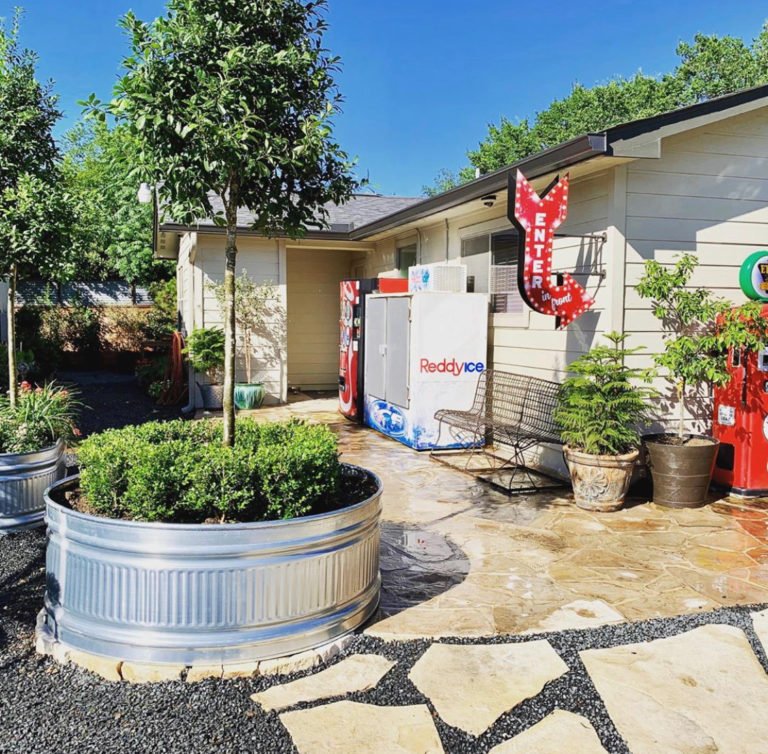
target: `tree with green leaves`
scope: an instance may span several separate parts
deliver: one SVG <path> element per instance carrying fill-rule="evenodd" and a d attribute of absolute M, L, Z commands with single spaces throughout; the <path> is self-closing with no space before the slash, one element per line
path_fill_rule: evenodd
<path fill-rule="evenodd" d="M 592 87 L 576 83 L 568 95 L 554 101 L 532 119 L 525 119 L 515 122 L 503 117 L 500 123 L 488 125 L 488 134 L 475 150 L 470 150 L 467 155 L 471 164 L 456 173 L 444 170 L 439 173 L 433 185 L 424 187 L 424 194 L 431 195 L 471 180 L 477 168 L 483 173 L 490 172 L 585 133 L 600 131 L 615 125 L 651 116 L 745 88 L 768 82 L 768 22 L 750 46 L 736 37 L 696 34 L 692 43 L 682 42 L 676 47 L 680 62 L 672 72 L 658 77 L 638 73 L 628 79 L 620 77 Z"/>
<path fill-rule="evenodd" d="M 646 260 L 643 276 L 635 287 L 641 297 L 650 301 L 653 313 L 663 327 L 664 351 L 655 356 L 656 365 L 665 370 L 675 389 L 679 412 L 677 439 L 679 444 L 684 444 L 687 394 L 689 387 L 703 384 L 724 386 L 733 378 L 726 365 L 728 349 L 755 351 L 763 348 L 768 341 L 768 321 L 761 315 L 761 303 L 750 302 L 735 308 L 731 302 L 714 296 L 710 289 L 690 287 L 690 282 L 699 261 L 694 254 L 682 254 L 671 267 L 654 260 Z"/>
<path fill-rule="evenodd" d="M 134 286 L 150 284 L 173 275 L 173 262 L 155 259 L 153 247 L 153 207 L 136 201 L 137 185 L 136 170 L 138 145 L 126 124 L 110 128 L 105 123 L 90 119 L 77 125 L 64 136 L 62 167 L 67 186 L 80 210 L 75 240 L 80 249 L 76 274 L 81 279 L 119 277 Z"/>
<path fill-rule="evenodd" d="M 328 224 L 324 203 L 346 201 L 356 185 L 348 158 L 332 137 L 332 119 L 341 99 L 333 79 L 339 62 L 321 45 L 326 26 L 324 0 L 169 0 L 166 15 L 146 24 L 129 12 L 121 22 L 130 35 L 131 53 L 124 63 L 125 73 L 107 110 L 128 127 L 138 144 L 137 161 L 142 177 L 156 187 L 163 213 L 181 222 L 209 218 L 226 231 L 225 270 L 225 322 L 224 444 L 234 445 L 235 323 L 235 279 L 239 208 L 248 207 L 253 215 L 253 229 L 267 236 L 301 237 L 308 227 Z M 85 104 L 89 110 L 106 114 L 94 95 Z"/>
<path fill-rule="evenodd" d="M 73 209 L 64 188 L 59 167 L 59 154 L 51 131 L 60 115 L 51 85 L 43 85 L 36 78 L 36 55 L 18 43 L 19 19 L 18 12 L 10 27 L 0 23 L 0 278 L 8 280 L 8 362 L 10 403 L 15 408 L 18 395 L 15 332 L 15 301 L 17 281 L 26 276 L 44 277 L 50 280 L 60 280 L 71 272 L 74 249 L 68 240 L 73 223 Z"/>

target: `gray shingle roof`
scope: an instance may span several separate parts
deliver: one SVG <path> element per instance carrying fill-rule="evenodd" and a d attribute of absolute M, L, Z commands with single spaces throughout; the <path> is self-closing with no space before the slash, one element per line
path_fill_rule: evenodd
<path fill-rule="evenodd" d="M 371 194 L 355 194 L 344 204 L 326 203 L 325 208 L 329 214 L 327 220 L 330 226 L 326 231 L 347 232 L 403 209 L 422 200 L 422 197 L 407 197 L 387 196 Z M 247 208 L 240 208 L 237 213 L 238 227 L 247 228 L 253 226 L 254 216 Z M 214 210 L 223 212 L 223 205 L 219 196 L 212 193 L 210 197 Z M 198 221 L 197 225 L 201 227 L 210 227 L 215 224 L 208 218 Z M 167 217 L 166 222 L 172 222 Z"/>

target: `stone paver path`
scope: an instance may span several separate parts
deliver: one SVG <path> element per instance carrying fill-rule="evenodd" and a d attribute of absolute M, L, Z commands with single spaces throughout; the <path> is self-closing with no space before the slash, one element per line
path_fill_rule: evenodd
<path fill-rule="evenodd" d="M 258 703 L 267 711 L 285 709 L 302 702 L 310 702 L 367 690 L 375 686 L 396 663 L 376 655 L 353 655 L 321 672 L 284 685 L 274 686 L 263 692 L 252 695 L 252 700 Z"/>
<path fill-rule="evenodd" d="M 560 752 L 571 752 L 581 754 L 607 754 L 594 729 L 588 720 L 578 715 L 560 710 L 557 710 L 543 720 L 512 739 L 493 748 L 489 754 L 556 754 Z"/>
<path fill-rule="evenodd" d="M 546 683 L 567 672 L 568 667 L 547 641 L 533 641 L 521 644 L 477 645 L 473 646 L 434 643 L 415 665 L 409 675 L 411 681 L 431 701 L 439 715 L 448 724 L 478 737 L 503 714 L 513 708 L 522 701 L 539 693 Z"/>
<path fill-rule="evenodd" d="M 368 642 L 365 654 L 354 654 L 321 671 L 252 696 L 265 708 L 286 709 L 279 716 L 300 754 L 377 752 L 419 754 L 426 752 L 489 752 L 493 754 L 716 754 L 751 754 L 763 750 L 768 737 L 768 662 L 758 636 L 768 617 L 766 612 L 722 611 L 707 616 L 601 628 L 481 643 L 435 643 L 427 646 Z M 346 692 L 352 692 L 346 700 L 328 703 L 323 700 Z"/>
<path fill-rule="evenodd" d="M 342 701 L 324 707 L 286 713 L 279 718 L 289 731 L 299 754 L 386 754 L 442 754 L 443 748 L 428 708 L 424 705 L 402 706 L 385 708 L 348 701 Z"/>
<path fill-rule="evenodd" d="M 581 657 L 612 719 L 634 754 L 727 752 L 731 754 L 752 754 L 768 741 L 768 677 L 755 657 L 743 631 L 731 626 L 708 625 L 677 636 L 644 643 L 583 652 Z"/>

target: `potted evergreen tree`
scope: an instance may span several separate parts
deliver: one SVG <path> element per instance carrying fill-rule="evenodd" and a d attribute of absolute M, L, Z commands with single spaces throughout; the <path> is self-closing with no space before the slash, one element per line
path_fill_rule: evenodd
<path fill-rule="evenodd" d="M 625 363 L 625 356 L 637 353 L 641 348 L 624 349 L 625 335 L 613 332 L 605 336 L 609 344 L 597 345 L 570 365 L 569 370 L 572 375 L 561 386 L 555 416 L 565 443 L 564 454 L 570 472 L 576 504 L 583 509 L 605 512 L 617 510 L 622 506 L 639 453 L 641 426 L 648 417 L 648 400 L 655 392 L 647 385 L 653 371 L 629 367 Z"/>
<path fill-rule="evenodd" d="M 698 261 L 695 255 L 685 253 L 669 268 L 654 260 L 646 261 L 644 275 L 635 288 L 642 297 L 651 301 L 654 314 L 663 326 L 664 351 L 655 357 L 657 365 L 663 369 L 673 384 L 678 413 L 677 430 L 644 437 L 652 477 L 654 502 L 669 507 L 697 507 L 706 503 L 709 486 L 720 442 L 712 436 L 686 431 L 688 408 L 693 399 L 692 391 L 704 385 L 710 390 L 713 385 L 725 386 L 732 378 L 726 367 L 728 349 L 759 349 L 768 339 L 768 323 L 761 317 L 759 304 L 752 302 L 735 308 L 731 302 L 715 297 L 709 289 L 688 287 Z"/>
<path fill-rule="evenodd" d="M 196 382 L 203 400 L 203 404 L 206 409 L 218 409 L 222 407 L 223 397 L 222 371 L 225 359 L 225 339 L 224 332 L 217 328 L 199 328 L 192 331 L 187 340 L 187 344 L 183 351 L 195 371 L 206 375 L 207 382 Z"/>

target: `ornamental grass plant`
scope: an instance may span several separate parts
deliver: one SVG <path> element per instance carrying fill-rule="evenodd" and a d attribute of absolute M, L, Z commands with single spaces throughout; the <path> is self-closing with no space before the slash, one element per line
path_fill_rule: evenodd
<path fill-rule="evenodd" d="M 341 469 L 336 437 L 328 427 L 294 420 L 280 423 L 258 423 L 250 419 L 237 419 L 237 443 L 232 448 L 222 445 L 222 423 L 214 421 L 183 421 L 155 422 L 106 431 L 86 439 L 79 448 L 80 488 L 78 497 L 70 502 L 79 510 L 112 518 L 171 523 L 221 523 L 287 519 L 331 509 L 340 505 Z"/>
<path fill-rule="evenodd" d="M 54 382 L 35 387 L 28 382 L 21 382 L 16 406 L 12 406 L 7 396 L 0 397 L 0 453 L 9 453 L 14 454 L 35 452 L 51 446 L 60 439 L 66 442 L 73 440 L 80 434 L 75 422 L 81 406 L 76 393 Z"/>
<path fill-rule="evenodd" d="M 613 331 L 605 336 L 610 344 L 595 346 L 569 366 L 570 377 L 561 385 L 554 417 L 561 429 L 561 436 L 569 448 L 591 455 L 622 455 L 638 448 L 641 442 L 640 429 L 648 420 L 649 400 L 657 394 L 647 383 L 652 379 L 654 371 L 627 366 L 625 359 L 639 352 L 642 348 L 624 348 L 626 336 Z"/>

